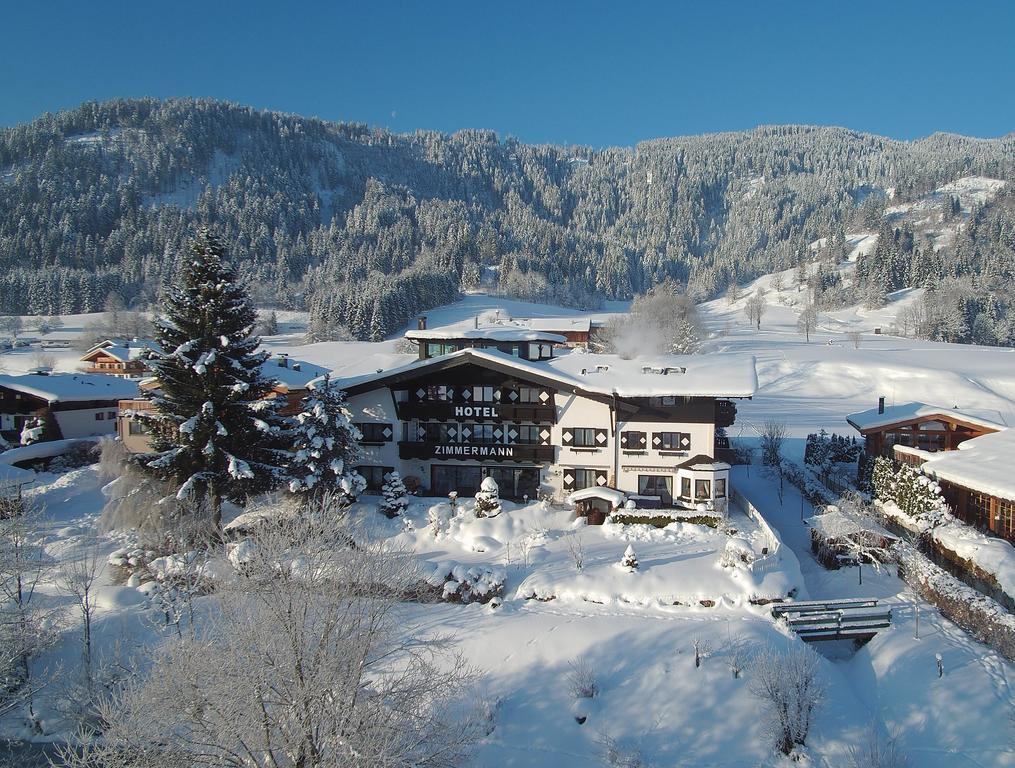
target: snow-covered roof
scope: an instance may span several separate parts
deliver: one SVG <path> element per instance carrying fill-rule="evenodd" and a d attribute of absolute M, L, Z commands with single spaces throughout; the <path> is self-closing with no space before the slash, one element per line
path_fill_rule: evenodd
<path fill-rule="evenodd" d="M 114 400 L 130 398 L 138 395 L 138 387 L 136 382 L 108 375 L 75 373 L 56 373 L 46 374 L 33 373 L 21 375 L 0 375 L 0 387 L 35 396 L 50 402 L 70 402 L 100 400 Z"/>
<path fill-rule="evenodd" d="M 593 320 L 588 316 L 575 318 L 565 317 L 533 318 L 516 320 L 532 330 L 555 333 L 580 332 L 590 333 Z"/>
<path fill-rule="evenodd" d="M 525 328 L 508 326 L 487 327 L 463 329 L 452 327 L 430 330 L 410 330 L 405 333 L 405 338 L 416 341 L 425 340 L 485 340 L 499 342 L 525 341 L 534 342 L 565 343 L 566 339 L 563 335 Z"/>
<path fill-rule="evenodd" d="M 886 407 L 880 413 L 877 407 L 848 415 L 846 420 L 859 431 L 863 431 L 924 418 L 945 417 L 962 421 L 989 429 L 1000 430 L 1006 427 L 995 418 L 989 418 L 980 412 L 925 404 L 920 402 L 910 402 Z"/>
<path fill-rule="evenodd" d="M 27 461 L 58 456 L 68 452 L 82 445 L 94 444 L 101 440 L 103 436 L 88 436 L 88 437 L 64 439 L 39 442 L 24 446 L 19 446 L 0 453 L 0 465 L 12 465 L 19 462 Z"/>
<path fill-rule="evenodd" d="M 957 450 L 938 452 L 924 464 L 924 469 L 938 479 L 953 483 L 994 496 L 1015 501 L 1015 430 L 1004 430 L 985 435 L 961 443 Z"/>
<path fill-rule="evenodd" d="M 310 382 L 321 377 L 330 372 L 330 369 L 302 360 L 278 356 L 267 359 L 261 367 L 262 375 L 276 380 L 288 389 L 307 389 Z"/>
<path fill-rule="evenodd" d="M 680 464 L 679 468 L 695 471 L 725 471 L 731 468 L 730 464 L 722 461 L 716 461 L 711 457 L 703 454 L 699 454 Z"/>
<path fill-rule="evenodd" d="M 726 397 L 751 397 L 756 393 L 758 384 L 754 356 L 717 354 L 705 356 L 662 356 L 625 360 L 615 355 L 587 354 L 579 350 L 564 351 L 557 358 L 541 361 L 525 361 L 493 349 L 464 349 L 450 354 L 411 362 L 388 370 L 339 380 L 339 385 L 344 389 L 386 379 L 391 376 L 418 371 L 422 373 L 428 369 L 454 360 L 473 361 L 481 365 L 485 362 L 512 368 L 521 377 L 528 375 L 551 379 L 566 387 L 597 394 L 625 397 L 677 396 Z"/>
<path fill-rule="evenodd" d="M 886 540 L 892 541 L 898 538 L 871 519 L 862 519 L 854 515 L 846 513 L 836 507 L 830 505 L 826 512 L 807 518 L 806 523 L 825 538 L 830 539 L 847 537 L 863 532 L 870 532 Z"/>
<path fill-rule="evenodd" d="M 161 348 L 158 343 L 147 339 L 117 340 L 107 339 L 93 346 L 81 359 L 87 360 L 94 356 L 97 352 L 101 352 L 122 362 L 132 361 L 138 359 L 149 350 L 161 352 Z"/>
<path fill-rule="evenodd" d="M 580 501 L 590 499 L 602 499 L 608 501 L 615 508 L 621 507 L 625 502 L 627 498 L 626 494 L 618 490 L 607 487 L 598 487 L 592 486 L 571 493 L 566 500 L 568 504 L 573 504 Z"/>

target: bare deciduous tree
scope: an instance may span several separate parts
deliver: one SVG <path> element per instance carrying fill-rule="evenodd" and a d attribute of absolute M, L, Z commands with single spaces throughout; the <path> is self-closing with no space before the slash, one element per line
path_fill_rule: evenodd
<path fill-rule="evenodd" d="M 567 680 L 569 692 L 576 699 L 593 699 L 599 692 L 598 682 L 594 669 L 586 657 L 577 657 L 569 662 L 569 669 Z"/>
<path fill-rule="evenodd" d="M 762 462 L 765 466 L 781 466 L 781 448 L 787 432 L 785 423 L 771 420 L 764 423 L 764 429 L 761 438 Z"/>
<path fill-rule="evenodd" d="M 583 570 L 585 557 L 584 550 L 584 543 L 581 534 L 571 531 L 565 538 L 568 550 L 577 571 L 580 572 Z"/>
<path fill-rule="evenodd" d="M 806 342 L 809 343 L 810 335 L 816 330 L 818 321 L 818 315 L 817 310 L 813 304 L 809 304 L 801 313 L 798 318 L 797 325 L 798 332 L 804 334 Z"/>
<path fill-rule="evenodd" d="M 851 331 L 847 333 L 847 335 L 855 349 L 859 349 L 861 345 L 863 340 L 863 334 L 859 331 Z"/>
<path fill-rule="evenodd" d="M 801 642 L 781 653 L 770 647 L 762 651 L 753 659 L 750 669 L 749 689 L 757 697 L 763 701 L 770 728 L 777 748 L 784 754 L 789 755 L 797 745 L 805 745 L 814 713 L 824 697 L 823 686 L 818 676 L 819 668 L 819 658 L 815 652 Z"/>
<path fill-rule="evenodd" d="M 209 617 L 194 636 L 171 637 L 155 650 L 149 675 L 131 682 L 101 706 L 105 724 L 102 743 L 90 744 L 82 754 L 63 755 L 70 766 L 222 766 L 236 768 L 309 768 L 313 766 L 459 766 L 483 724 L 454 709 L 470 677 L 460 657 L 453 655 L 447 639 L 416 635 L 401 598 L 420 586 L 420 576 L 410 558 L 364 543 L 349 545 L 351 534 L 343 521 L 316 514 L 302 514 L 259 525 L 238 578 L 210 597 Z"/>
<path fill-rule="evenodd" d="M 726 663 L 734 679 L 738 679 L 749 663 L 751 654 L 750 645 L 746 638 L 740 635 L 730 637 L 723 647 L 723 652 Z"/>
<path fill-rule="evenodd" d="M 94 658 L 92 640 L 92 624 L 96 610 L 96 589 L 104 561 L 96 542 L 92 540 L 85 543 L 77 556 L 70 559 L 61 566 L 58 578 L 58 584 L 61 590 L 75 600 L 80 621 L 82 662 L 81 679 L 84 690 L 90 701 L 80 702 L 87 708 L 95 699 Z"/>
<path fill-rule="evenodd" d="M 0 716 L 27 704 L 30 719 L 34 719 L 33 704 L 34 696 L 44 682 L 31 677 L 30 659 L 55 641 L 56 635 L 51 615 L 34 600 L 37 586 L 50 569 L 39 530 L 42 508 L 37 504 L 17 494 L 0 496 Z"/>
<path fill-rule="evenodd" d="M 745 306 L 745 313 L 749 321 L 759 330 L 762 318 L 767 308 L 767 304 L 763 290 L 759 290 L 748 299 Z"/>

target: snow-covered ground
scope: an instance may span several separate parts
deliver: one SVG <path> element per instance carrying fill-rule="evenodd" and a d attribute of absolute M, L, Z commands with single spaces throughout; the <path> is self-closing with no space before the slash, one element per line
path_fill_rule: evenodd
<path fill-rule="evenodd" d="M 838 766 L 872 721 L 883 733 L 896 734 L 915 766 L 1015 766 L 1015 668 L 937 614 L 891 573 L 864 570 L 862 587 L 853 568 L 827 572 L 811 557 L 803 517 L 812 514 L 791 488 L 780 505 L 776 483 L 758 467 L 734 470 L 734 484 L 759 508 L 785 541 L 785 559 L 777 572 L 758 575 L 719 564 L 727 536 L 705 527 L 679 523 L 663 530 L 632 526 L 585 527 L 572 523 L 564 510 L 506 504 L 500 517 L 478 520 L 465 515 L 446 521 L 435 538 L 427 517 L 434 500 L 415 500 L 405 516 L 389 522 L 363 503 L 374 533 L 412 551 L 436 573 L 462 568 L 487 569 L 505 578 L 502 605 L 412 605 L 408 617 L 428 631 L 453 632 L 468 661 L 480 672 L 482 693 L 497 703 L 494 730 L 475 753 L 473 765 L 575 766 L 596 763 L 603 733 L 641 752 L 649 765 L 745 766 L 775 765 L 759 716 L 759 703 L 726 666 L 730 637 L 779 646 L 796 641 L 750 598 L 798 586 L 800 598 L 875 596 L 893 608 L 893 624 L 854 655 L 831 647 L 820 671 L 828 693 L 808 742 L 816 765 Z M 740 402 L 732 436 L 753 441 L 767 419 L 788 423 L 788 454 L 800 457 L 806 434 L 822 428 L 850 435 L 844 415 L 871 407 L 882 394 L 890 403 L 916 400 L 988 412 L 1000 422 L 1015 425 L 1015 351 L 875 336 L 871 329 L 887 326 L 906 294 L 874 313 L 855 308 L 824 316 L 809 344 L 796 331 L 797 311 L 772 291 L 760 332 L 748 327 L 741 303 L 709 302 L 701 308 L 708 329 L 707 354 L 749 353 L 757 356 L 760 390 L 753 400 Z M 47 553 L 64 562 L 89 546 L 103 499 L 96 469 L 89 468 L 60 475 L 40 475 L 30 493 L 46 501 Z M 115 584 L 112 568 L 102 575 L 96 632 L 102 655 L 125 654 L 160 638 L 157 617 L 138 590 Z M 266 340 L 265 347 L 332 368 L 345 377 L 400 362 L 395 342 L 299 344 L 300 314 L 280 315 L 284 333 Z M 475 294 L 452 306 L 429 312 L 430 328 L 497 310 L 514 317 L 581 314 Z M 568 662 L 586 656 L 599 678 L 601 695 L 579 706 L 567 691 Z M 58 647 L 37 662 L 38 671 L 76 664 L 77 635 L 67 628 Z M 754 522 L 734 510 L 730 523 L 751 550 L 758 550 L 761 536 Z M 0 356 L 7 373 L 30 368 L 33 351 L 17 349 Z M 634 574 L 616 567 L 628 543 L 633 546 L 641 565 Z M 59 369 L 74 370 L 78 352 L 50 349 Z M 70 612 L 70 599 L 48 583 L 43 599 Z M 64 726 L 57 712 L 43 710 L 43 725 L 58 739 Z M 123 544 L 120 537 L 102 537 L 99 545 L 104 556 Z M 693 662 L 695 640 L 711 649 L 699 668 Z M 26 735 L 11 719 L 0 723 L 0 735 Z M 586 561 L 579 573 L 572 555 L 578 539 Z M 853 329 L 864 333 L 858 349 L 845 334 Z M 936 656 L 941 655 L 945 674 L 938 678 Z M 67 319 L 67 331 L 88 318 Z"/>

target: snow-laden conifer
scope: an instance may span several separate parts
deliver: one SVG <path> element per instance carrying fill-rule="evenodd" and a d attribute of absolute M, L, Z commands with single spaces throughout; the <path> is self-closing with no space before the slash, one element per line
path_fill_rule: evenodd
<path fill-rule="evenodd" d="M 302 401 L 301 410 L 295 417 L 292 429 L 293 447 L 289 468 L 288 490 L 293 493 L 311 496 L 337 492 L 347 500 L 353 499 L 365 489 L 365 481 L 351 466 L 359 453 L 358 444 L 361 434 L 351 421 L 351 414 L 346 407 L 344 393 L 326 375 Z"/>
<path fill-rule="evenodd" d="M 271 394 L 274 382 L 263 375 L 261 367 L 268 353 L 258 352 L 259 339 L 252 335 L 257 316 L 218 238 L 202 229 L 188 254 L 181 260 L 179 283 L 168 291 L 161 316 L 155 321 L 155 337 L 162 350 L 153 352 L 149 363 L 159 387 L 149 395 L 155 411 L 138 413 L 152 428 L 152 452 L 139 456 L 141 467 L 178 485 L 177 497 L 208 508 L 213 526 L 220 529 L 222 500 L 239 498 L 274 487 L 284 476 L 285 452 L 280 446 L 282 431 L 275 398 Z"/>
<path fill-rule="evenodd" d="M 482 482 L 479 490 L 475 495 L 475 500 L 474 511 L 477 517 L 493 517 L 497 515 L 501 512 L 501 505 L 499 497 L 499 488 L 495 480 L 491 477 L 485 477 Z"/>
<path fill-rule="evenodd" d="M 381 490 L 382 499 L 379 505 L 379 510 L 389 518 L 393 518 L 404 513 L 410 501 L 408 492 L 398 472 L 394 471 L 384 476 L 384 483 Z"/>

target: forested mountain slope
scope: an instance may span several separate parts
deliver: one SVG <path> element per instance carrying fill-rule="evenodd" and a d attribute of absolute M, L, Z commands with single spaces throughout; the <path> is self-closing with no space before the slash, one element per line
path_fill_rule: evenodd
<path fill-rule="evenodd" d="M 379 338 L 422 309 L 450 301 L 460 288 L 495 279 L 500 289 L 518 297 L 589 307 L 606 298 L 625 298 L 668 277 L 684 282 L 695 299 L 713 296 L 730 284 L 811 259 L 810 242 L 827 237 L 829 259 L 842 258 L 846 231 L 900 229 L 895 262 L 913 261 L 907 224 L 885 216 L 885 206 L 918 199 L 965 175 L 1015 181 L 1015 136 L 984 140 L 939 134 L 917 142 L 901 142 L 842 129 L 787 126 L 644 142 L 629 150 L 522 144 L 486 131 L 391 133 L 386 130 L 261 111 L 215 101 L 141 99 L 91 103 L 0 132 L 0 314 L 94 312 L 112 291 L 141 306 L 158 294 L 198 223 L 211 223 L 230 244 L 259 304 L 311 308 L 323 333 L 344 324 L 357 336 Z M 968 225 L 920 264 L 923 280 L 968 280 L 978 302 L 985 294 L 978 277 L 989 268 L 990 280 L 1010 285 L 1015 273 L 1011 201 L 1004 193 L 969 213 Z M 903 267 L 887 273 L 864 264 L 857 277 L 878 285 L 857 284 L 851 294 L 874 301 L 907 275 Z M 1008 305 L 991 300 L 1000 327 Z"/>

